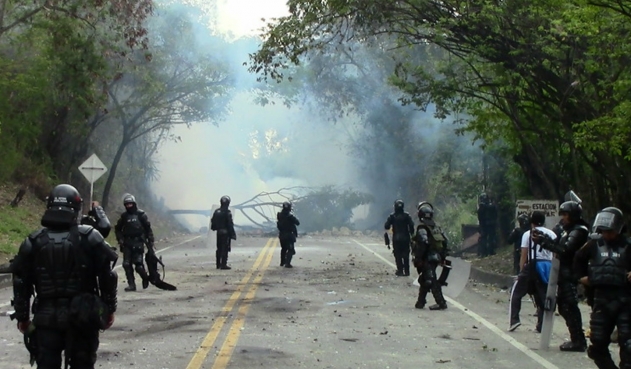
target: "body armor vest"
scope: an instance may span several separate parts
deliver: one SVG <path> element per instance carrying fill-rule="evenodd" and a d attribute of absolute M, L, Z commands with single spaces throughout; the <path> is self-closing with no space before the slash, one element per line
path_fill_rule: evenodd
<path fill-rule="evenodd" d="M 35 251 L 34 259 L 37 299 L 41 301 L 63 298 L 71 298 L 81 293 L 92 290 L 86 273 L 91 269 L 81 243 L 81 237 L 78 231 L 54 232 L 44 230 L 33 239 Z"/>
<path fill-rule="evenodd" d="M 598 241 L 595 254 L 591 261 L 589 269 L 589 281 L 591 286 L 601 286 L 622 287 L 627 286 L 627 269 L 623 257 L 624 247 L 614 247 L 607 245 L 602 239 Z"/>
<path fill-rule="evenodd" d="M 393 235 L 393 241 L 410 241 L 410 232 L 408 228 L 410 218 L 409 214 L 404 212 L 398 213 L 394 212 L 393 215 L 392 229 Z"/>
<path fill-rule="evenodd" d="M 428 252 L 439 253 L 442 251 L 444 242 L 446 241 L 439 226 L 435 225 L 431 226 L 427 224 L 421 223 L 416 229 L 424 228 L 427 232 L 428 236 Z M 421 242 L 417 239 L 417 243 Z"/>
<path fill-rule="evenodd" d="M 123 213 L 124 220 L 124 224 L 122 230 L 123 237 L 128 238 L 142 237 L 144 234 L 144 228 L 138 212 L 134 213 Z"/>
<path fill-rule="evenodd" d="M 280 233 L 295 233 L 297 230 L 292 218 L 291 213 L 287 213 L 279 212 L 277 214 L 278 228 Z"/>

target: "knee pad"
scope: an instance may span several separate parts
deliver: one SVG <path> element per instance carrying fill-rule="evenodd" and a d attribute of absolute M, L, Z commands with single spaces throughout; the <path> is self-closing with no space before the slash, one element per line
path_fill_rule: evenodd
<path fill-rule="evenodd" d="M 141 273 L 145 272 L 145 270 L 144 265 L 140 264 L 136 264 L 135 267 L 136 272 Z"/>

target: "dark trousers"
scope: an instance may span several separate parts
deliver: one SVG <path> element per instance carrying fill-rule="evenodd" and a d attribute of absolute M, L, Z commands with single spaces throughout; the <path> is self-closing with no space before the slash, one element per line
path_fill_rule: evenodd
<path fill-rule="evenodd" d="M 570 335 L 571 341 L 574 343 L 579 343 L 585 345 L 586 341 L 583 329 L 582 318 L 581 312 L 578 303 L 577 283 L 567 279 L 563 279 L 558 281 L 557 298 L 557 305 L 559 313 L 564 319 Z"/>
<path fill-rule="evenodd" d="M 281 248 L 280 255 L 281 262 L 280 263 L 281 266 L 291 265 L 291 261 L 293 256 L 295 253 L 295 245 L 293 241 L 289 239 L 287 240 L 279 239 L 280 244 Z"/>
<path fill-rule="evenodd" d="M 631 307 L 628 302 L 623 302 L 618 298 L 606 299 L 602 299 L 595 296 L 594 303 L 590 321 L 590 345 L 587 351 L 588 355 L 594 362 L 599 369 L 613 369 L 617 368 L 612 358 L 609 350 L 610 338 L 612 333 L 617 326 L 618 330 L 618 344 L 620 348 L 620 369 L 631 369 Z"/>
<path fill-rule="evenodd" d="M 423 262 L 416 267 L 419 274 L 418 281 L 420 285 L 419 289 L 419 293 L 417 301 L 417 305 L 422 305 L 423 307 L 426 303 L 426 296 L 431 291 L 437 305 L 446 305 L 446 301 L 442 292 L 442 287 L 437 280 L 436 269 L 439 263 L 435 262 Z"/>
<path fill-rule="evenodd" d="M 543 316 L 543 302 L 545 298 L 547 290 L 547 285 L 537 276 L 533 267 L 527 264 L 522 272 L 518 276 L 513 286 L 510 299 L 510 306 L 509 311 L 510 321 L 510 325 L 512 325 L 520 322 L 520 313 L 522 300 L 527 294 L 531 294 L 533 296 L 537 310 L 537 330 L 541 331 L 542 320 Z"/>
<path fill-rule="evenodd" d="M 38 351 L 36 360 L 38 369 L 61 369 L 62 365 L 62 351 L 66 351 L 65 355 L 69 358 L 70 369 L 93 369 L 97 356 L 97 351 L 99 344 L 99 331 L 88 332 L 84 331 L 69 335 L 66 330 L 59 330 L 38 326 L 36 329 L 36 335 Z"/>
<path fill-rule="evenodd" d="M 135 282 L 134 269 L 144 281 L 150 279 L 146 271 L 143 258 L 144 254 L 144 244 L 131 244 L 129 245 L 124 245 L 123 252 L 123 268 L 125 272 L 128 284 L 131 286 L 135 286 Z"/>
<path fill-rule="evenodd" d="M 217 268 L 219 268 L 227 266 L 228 254 L 230 250 L 230 246 L 231 240 L 229 235 L 222 235 L 218 234 L 217 237 L 216 262 Z"/>
<path fill-rule="evenodd" d="M 395 260 L 397 271 L 406 275 L 409 275 L 410 266 L 409 262 L 410 256 L 410 241 L 393 241 L 393 253 Z"/>

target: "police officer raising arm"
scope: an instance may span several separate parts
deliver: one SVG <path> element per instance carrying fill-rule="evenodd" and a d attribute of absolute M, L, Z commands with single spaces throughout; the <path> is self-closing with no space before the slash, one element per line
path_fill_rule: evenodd
<path fill-rule="evenodd" d="M 36 334 L 31 353 L 40 369 L 60 369 L 62 364 L 62 350 L 71 369 L 94 368 L 99 341 L 99 330 L 107 329 L 112 326 L 117 306 L 117 276 L 112 268 L 117 259 L 117 254 L 92 227 L 78 224 L 83 201 L 77 190 L 69 185 L 63 184 L 55 187 L 47 198 L 47 208 L 41 220 L 42 228 L 28 236 L 23 242 L 12 264 L 15 317 L 18 322 L 18 329 L 24 334 L 35 330 Z M 35 296 L 32 308 L 34 320 L 30 320 L 30 299 L 34 292 Z"/>

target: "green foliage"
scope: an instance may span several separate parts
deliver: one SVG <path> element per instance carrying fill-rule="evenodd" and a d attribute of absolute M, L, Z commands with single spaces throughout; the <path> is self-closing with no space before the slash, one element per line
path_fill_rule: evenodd
<path fill-rule="evenodd" d="M 332 186 L 326 186 L 312 191 L 293 203 L 296 215 L 301 221 L 300 232 L 313 232 L 328 229 L 344 227 L 352 228 L 351 219 L 353 209 L 360 205 L 367 204 L 373 199 L 371 195 L 350 189 L 341 190 Z"/>

